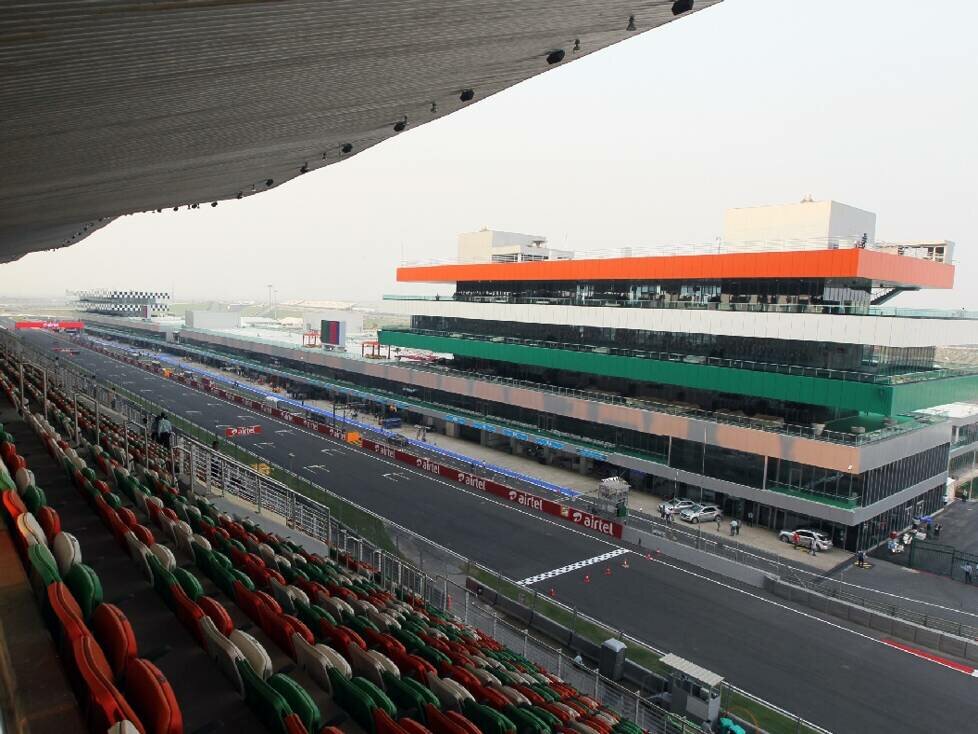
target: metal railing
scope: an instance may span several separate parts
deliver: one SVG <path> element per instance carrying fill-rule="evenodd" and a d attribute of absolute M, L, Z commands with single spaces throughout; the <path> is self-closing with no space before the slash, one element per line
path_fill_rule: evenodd
<path fill-rule="evenodd" d="M 978 311 L 935 309 L 918 309 L 878 306 L 865 304 L 772 303 L 745 301 L 721 301 L 705 299 L 613 298 L 560 297 L 548 296 L 475 295 L 456 293 L 452 295 L 422 295 L 384 294 L 382 300 L 404 302 L 442 302 L 575 306 L 728 312 L 833 315 L 960 320 L 978 320 Z"/>

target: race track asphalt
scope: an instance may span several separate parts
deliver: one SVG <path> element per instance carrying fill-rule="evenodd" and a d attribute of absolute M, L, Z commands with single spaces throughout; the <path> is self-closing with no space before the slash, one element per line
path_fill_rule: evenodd
<path fill-rule="evenodd" d="M 557 598 L 602 621 L 723 675 L 738 686 L 836 732 L 978 732 L 978 679 L 890 648 L 862 628 L 849 628 L 800 609 L 795 609 L 759 592 L 662 559 L 650 561 L 629 553 L 629 569 L 620 568 L 622 557 L 590 568 L 590 584 L 583 583 L 583 571 L 571 572 L 537 584 L 542 591 L 554 587 Z M 59 355 L 202 426 L 260 424 L 264 434 L 239 439 L 243 445 L 272 462 L 299 471 L 319 465 L 326 469 L 309 469 L 313 480 L 403 526 L 511 578 L 519 579 L 587 559 L 614 549 L 613 543 L 425 475 L 288 425 L 83 348 L 78 356 Z M 55 343 L 50 335 L 34 332 L 25 338 L 35 346 L 49 348 Z M 605 564 L 613 567 L 610 577 L 603 574 Z"/>

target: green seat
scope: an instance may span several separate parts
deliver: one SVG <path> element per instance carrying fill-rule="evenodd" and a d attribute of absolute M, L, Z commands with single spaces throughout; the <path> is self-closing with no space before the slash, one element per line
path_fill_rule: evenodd
<path fill-rule="evenodd" d="M 516 734 L 516 725 L 505 715 L 488 706 L 479 704 L 472 700 L 468 699 L 463 702 L 463 714 L 470 720 L 485 734 Z"/>
<path fill-rule="evenodd" d="M 409 717 L 417 720 L 421 723 L 427 725 L 427 719 L 425 705 L 430 703 L 437 708 L 440 708 L 439 700 L 433 693 L 418 682 L 410 678 L 400 678 L 388 672 L 383 672 L 382 676 L 385 686 L 387 695 L 400 710 L 405 712 Z"/>
<path fill-rule="evenodd" d="M 87 467 L 81 471 L 82 475 L 87 479 L 92 482 L 96 481 L 97 477 L 94 471 L 90 468 Z"/>
<path fill-rule="evenodd" d="M 262 722 L 271 730 L 277 734 L 286 734 L 284 718 L 293 712 L 286 698 L 258 675 L 247 661 L 242 659 L 236 662 L 242 681 L 246 700 Z"/>
<path fill-rule="evenodd" d="M 253 580 L 249 576 L 239 569 L 232 569 L 231 573 L 235 579 L 240 581 L 248 590 L 252 591 L 256 590 Z"/>
<path fill-rule="evenodd" d="M 107 504 L 113 509 L 118 509 L 122 507 L 122 502 L 119 496 L 113 493 L 104 494 L 104 498 Z"/>
<path fill-rule="evenodd" d="M 306 604 L 298 599 L 293 601 L 296 611 L 296 616 L 309 627 L 314 630 L 319 628 L 319 620 L 324 619 L 332 626 L 338 625 L 332 615 L 317 604 Z"/>
<path fill-rule="evenodd" d="M 56 560 L 48 547 L 37 542 L 28 548 L 28 557 L 33 573 L 38 585 L 37 591 L 41 596 L 46 590 L 48 585 L 61 579 Z"/>
<path fill-rule="evenodd" d="M 196 602 L 204 593 L 200 582 L 195 575 L 182 568 L 175 568 L 172 573 L 183 590 L 191 600 Z"/>
<path fill-rule="evenodd" d="M 92 613 L 97 606 L 102 603 L 103 595 L 102 586 L 96 572 L 90 567 L 83 563 L 77 563 L 69 571 L 64 580 L 81 609 L 86 623 L 90 618 Z"/>
<path fill-rule="evenodd" d="M 530 710 L 526 708 L 521 708 L 511 705 L 504 709 L 505 714 L 515 725 L 519 734 L 551 734 L 552 730 L 547 724 Z"/>
<path fill-rule="evenodd" d="M 212 557 L 214 561 L 222 566 L 229 571 L 233 569 L 234 567 L 229 557 L 222 552 L 214 550 L 212 553 Z"/>
<path fill-rule="evenodd" d="M 348 620 L 348 625 L 363 637 L 364 631 L 368 629 L 379 633 L 380 631 L 376 625 L 364 616 L 360 615 L 355 615 Z"/>
<path fill-rule="evenodd" d="M 396 707 L 389 697 L 374 683 L 362 677 L 355 676 L 351 679 L 351 683 L 356 686 L 370 697 L 376 706 L 386 711 L 392 718 L 396 718 L 397 712 Z"/>
<path fill-rule="evenodd" d="M 32 484 L 27 486 L 21 496 L 24 504 L 31 513 L 36 515 L 39 509 L 47 504 L 44 492 L 38 487 Z"/>
<path fill-rule="evenodd" d="M 268 685 L 282 695 L 286 700 L 294 713 L 298 714 L 308 732 L 317 732 L 320 727 L 321 714 L 319 709 L 312 697 L 301 685 L 287 675 L 281 674 L 274 674 L 268 680 Z"/>
<path fill-rule="evenodd" d="M 151 569 L 153 576 L 153 585 L 156 590 L 164 600 L 168 607 L 173 609 L 174 605 L 172 593 L 172 587 L 179 583 L 172 572 L 168 571 L 154 554 L 150 553 L 146 557 Z"/>
<path fill-rule="evenodd" d="M 555 731 L 563 726 L 563 725 L 559 718 L 549 711 L 538 706 L 532 706 L 529 710 L 551 729 Z"/>
<path fill-rule="evenodd" d="M 547 702 L 556 702 L 560 700 L 560 697 L 551 689 L 546 685 L 538 683 L 529 686 L 532 690 L 542 697 Z"/>
<path fill-rule="evenodd" d="M 329 668 L 328 674 L 334 693 L 334 698 L 338 704 L 342 708 L 364 729 L 370 734 L 374 734 L 375 728 L 373 714 L 376 705 L 371 697 L 360 688 L 354 685 L 334 668 Z"/>

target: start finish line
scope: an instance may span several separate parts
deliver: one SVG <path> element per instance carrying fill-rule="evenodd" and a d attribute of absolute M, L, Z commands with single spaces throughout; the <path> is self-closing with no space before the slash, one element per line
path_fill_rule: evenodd
<path fill-rule="evenodd" d="M 262 433 L 262 427 L 259 425 L 254 425 L 250 426 L 228 427 L 225 430 L 226 437 L 230 438 L 234 437 L 258 435 Z"/>

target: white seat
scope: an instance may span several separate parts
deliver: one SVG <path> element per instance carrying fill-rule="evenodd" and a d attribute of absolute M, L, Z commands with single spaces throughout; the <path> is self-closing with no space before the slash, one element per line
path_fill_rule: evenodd
<path fill-rule="evenodd" d="M 107 734 L 140 734 L 140 730 L 131 722 L 127 720 L 123 720 L 114 724 L 107 730 Z"/>
<path fill-rule="evenodd" d="M 295 633 L 292 638 L 296 653 L 296 661 L 299 668 L 307 672 L 314 681 L 331 697 L 332 693 L 332 687 L 328 674 L 328 670 L 334 667 L 328 655 L 319 649 L 320 645 L 311 645 L 300 635 Z"/>
<path fill-rule="evenodd" d="M 243 685 L 237 665 L 238 661 L 246 659 L 240 649 L 219 631 L 211 618 L 204 615 L 200 620 L 200 624 L 206 644 L 205 648 L 210 658 L 215 661 L 223 673 L 231 681 L 238 693 L 243 694 Z"/>
<path fill-rule="evenodd" d="M 337 670 L 343 677 L 349 680 L 352 676 L 352 668 L 347 660 L 334 649 L 322 643 L 317 643 L 315 646 L 330 662 L 333 668 Z"/>
<path fill-rule="evenodd" d="M 47 539 L 43 530 L 31 512 L 25 512 L 18 516 L 16 525 L 27 546 L 37 544 L 41 544 L 47 546 Z"/>
<path fill-rule="evenodd" d="M 52 548 L 61 576 L 64 577 L 73 566 L 82 562 L 82 554 L 79 542 L 76 537 L 69 533 L 62 531 L 55 536 L 52 542 Z"/>
<path fill-rule="evenodd" d="M 24 467 L 21 467 L 17 469 L 14 477 L 17 491 L 22 494 L 26 488 L 34 483 L 34 474 L 28 469 Z"/>
<path fill-rule="evenodd" d="M 369 650 L 365 653 L 372 658 L 388 673 L 400 679 L 400 672 L 395 663 L 383 653 L 377 650 Z"/>
<path fill-rule="evenodd" d="M 351 642 L 347 647 L 347 654 L 353 671 L 355 675 L 365 678 L 384 690 L 385 686 L 382 675 L 385 669 L 382 665 L 356 644 Z"/>
<path fill-rule="evenodd" d="M 271 568 L 275 568 L 275 551 L 267 543 L 260 543 L 258 547 L 258 553 L 267 566 Z"/>
<path fill-rule="evenodd" d="M 265 649 L 255 638 L 239 629 L 234 629 L 231 634 L 230 640 L 241 652 L 254 670 L 263 680 L 268 678 L 272 673 L 272 664 L 269 654 Z"/>
<path fill-rule="evenodd" d="M 195 554 L 193 549 L 191 540 L 193 536 L 193 532 L 189 524 L 185 522 L 179 522 L 174 524 L 173 529 L 175 542 L 178 550 L 184 555 L 191 560 L 195 560 Z"/>
<path fill-rule="evenodd" d="M 436 696 L 444 708 L 446 709 L 460 712 L 464 701 L 472 698 L 471 694 L 459 684 L 453 680 L 445 678 L 441 678 L 434 673 L 429 672 L 428 677 L 428 687 Z"/>
<path fill-rule="evenodd" d="M 281 584 L 273 577 L 269 579 L 273 598 L 279 603 L 284 613 L 291 614 L 295 614 L 295 607 L 292 598 L 289 593 L 287 585 Z"/>
<path fill-rule="evenodd" d="M 166 546 L 159 543 L 155 543 L 148 549 L 160 562 L 163 567 L 168 571 L 173 571 L 177 565 L 173 552 Z"/>
<path fill-rule="evenodd" d="M 294 601 L 302 602 L 304 604 L 308 606 L 310 602 L 309 598 L 305 591 L 294 585 L 289 585 L 287 588 L 289 593 Z"/>
<path fill-rule="evenodd" d="M 473 665 L 467 664 L 463 667 L 466 669 L 476 677 L 482 685 L 490 686 L 496 688 L 501 687 L 501 681 L 491 673 L 484 669 Z"/>
<path fill-rule="evenodd" d="M 509 686 L 499 686 L 498 690 L 509 699 L 511 703 L 517 706 L 527 706 L 531 704 L 528 698 L 520 692 Z"/>
<path fill-rule="evenodd" d="M 153 582 L 153 574 L 152 567 L 149 562 L 150 552 L 146 545 L 136 537 L 131 530 L 126 532 L 124 536 L 126 540 L 130 555 L 139 567 L 141 572 L 146 579 L 151 583 Z"/>

